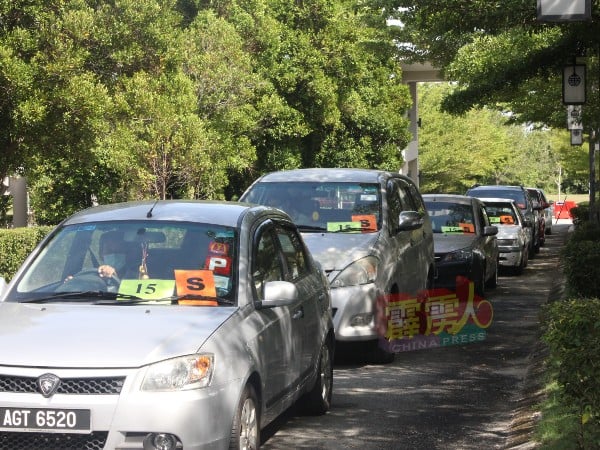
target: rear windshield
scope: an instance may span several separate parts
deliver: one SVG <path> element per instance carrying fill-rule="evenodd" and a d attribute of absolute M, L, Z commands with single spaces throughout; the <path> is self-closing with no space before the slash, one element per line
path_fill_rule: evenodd
<path fill-rule="evenodd" d="M 381 227 L 381 196 L 378 184 L 342 182 L 337 183 L 327 182 L 265 182 L 254 185 L 242 200 L 248 202 L 277 207 L 288 213 L 294 222 L 301 231 L 358 232 L 366 233 L 379 231 Z"/>

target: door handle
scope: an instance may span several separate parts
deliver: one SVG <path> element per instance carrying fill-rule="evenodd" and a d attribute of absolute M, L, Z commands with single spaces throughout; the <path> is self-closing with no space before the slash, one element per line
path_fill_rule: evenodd
<path fill-rule="evenodd" d="M 296 320 L 304 317 L 304 312 L 303 307 L 299 307 L 294 313 L 293 312 L 292 319 Z"/>

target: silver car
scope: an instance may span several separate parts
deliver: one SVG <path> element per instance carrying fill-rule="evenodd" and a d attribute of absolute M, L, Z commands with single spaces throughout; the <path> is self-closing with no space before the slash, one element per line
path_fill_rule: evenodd
<path fill-rule="evenodd" d="M 492 224 L 497 226 L 498 230 L 497 236 L 499 252 L 499 262 L 500 266 L 512 270 L 517 274 L 521 274 L 528 264 L 529 254 L 529 242 L 530 236 L 525 225 L 526 220 L 520 209 L 512 199 L 500 198 L 480 198 L 484 203 L 489 220 Z"/>
<path fill-rule="evenodd" d="M 388 294 L 414 295 L 430 287 L 434 276 L 433 238 L 430 221 L 418 189 L 410 179 L 397 173 L 374 170 L 313 168 L 270 173 L 256 180 L 241 197 L 242 201 L 276 206 L 286 211 L 298 226 L 310 251 L 325 271 L 330 282 L 336 339 L 344 342 L 369 341 L 369 359 L 380 362 L 389 362 L 394 358 L 379 342 L 376 301 Z"/>
<path fill-rule="evenodd" d="M 309 413 L 324 414 L 331 403 L 334 341 L 329 288 L 326 278 L 307 250 L 297 229 L 283 212 L 268 207 L 213 202 L 159 201 L 100 206 L 78 213 L 61 223 L 31 254 L 3 292 L 0 304 L 0 425 L 2 448 L 55 449 L 193 449 L 258 448 L 261 429 L 298 399 Z"/>

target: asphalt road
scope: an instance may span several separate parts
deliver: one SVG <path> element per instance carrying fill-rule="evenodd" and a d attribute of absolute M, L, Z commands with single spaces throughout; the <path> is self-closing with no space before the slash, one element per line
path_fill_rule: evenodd
<path fill-rule="evenodd" d="M 525 391 L 526 377 L 533 350 L 539 341 L 539 309 L 557 287 L 559 256 L 568 228 L 568 224 L 557 224 L 538 255 L 531 259 L 522 276 L 501 275 L 497 288 L 486 293 L 494 308 L 494 320 L 487 332 L 487 340 L 478 343 L 399 353 L 391 365 L 372 365 L 363 363 L 356 348 L 340 348 L 340 355 L 334 367 L 334 391 L 331 411 L 325 417 L 302 416 L 293 408 L 264 430 L 262 436 L 262 449 L 445 449 L 506 449 L 511 433 L 511 422 Z"/>

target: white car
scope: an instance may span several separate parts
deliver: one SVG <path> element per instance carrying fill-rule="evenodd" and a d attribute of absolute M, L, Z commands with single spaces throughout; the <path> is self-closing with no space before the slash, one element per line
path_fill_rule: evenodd
<path fill-rule="evenodd" d="M 502 198 L 480 198 L 484 203 L 485 207 L 490 223 L 497 226 L 498 230 L 497 238 L 499 253 L 499 263 L 501 267 L 509 268 L 517 274 L 521 274 L 528 263 L 530 246 L 529 243 L 530 235 L 526 228 L 527 226 L 531 226 L 524 217 L 520 209 L 512 199 Z"/>
<path fill-rule="evenodd" d="M 138 449 L 142 450 L 255 449 L 260 445 L 260 430 L 299 399 L 309 413 L 322 414 L 330 408 L 332 389 L 334 338 L 328 282 L 318 265 L 314 262 L 295 226 L 282 211 L 261 206 L 189 201 L 153 201 L 101 206 L 85 210 L 62 222 L 33 252 L 4 290 L 0 304 L 0 443 L 6 449 Z M 111 240 L 110 251 L 103 250 L 108 235 Z"/>
<path fill-rule="evenodd" d="M 379 362 L 390 362 L 395 354 L 386 351 L 385 345 L 380 345 L 380 334 L 378 330 L 376 301 L 389 294 L 414 295 L 432 287 L 435 269 L 431 223 L 420 193 L 411 179 L 396 173 L 377 170 L 330 168 L 315 168 L 275 172 L 265 175 L 256 180 L 241 197 L 242 201 L 275 206 L 285 210 L 296 224 L 313 256 L 322 266 L 330 282 L 336 340 L 346 342 L 369 341 L 371 349 L 368 359 Z"/>

